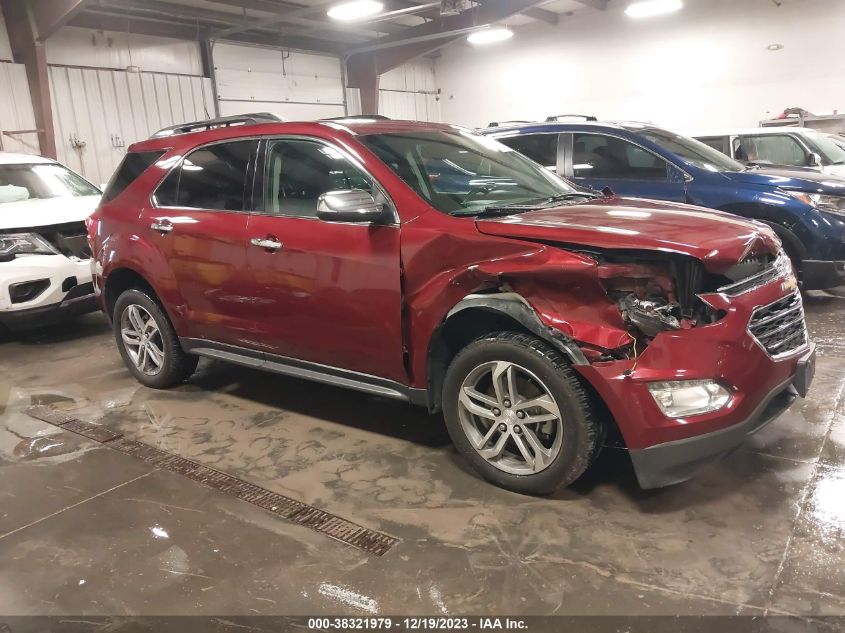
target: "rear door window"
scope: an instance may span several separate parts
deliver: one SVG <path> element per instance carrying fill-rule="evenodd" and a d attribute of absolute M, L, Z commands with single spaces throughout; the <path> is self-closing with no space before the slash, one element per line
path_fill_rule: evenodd
<path fill-rule="evenodd" d="M 257 154 L 258 140 L 245 140 L 213 144 L 193 151 L 169 174 L 156 191 L 155 202 L 159 207 L 173 207 L 228 211 L 241 211 L 251 209 L 252 187 L 252 166 Z"/>
<path fill-rule="evenodd" d="M 558 160 L 559 134 L 532 134 L 498 139 L 499 141 L 517 151 L 550 170 L 557 172 Z"/>
<path fill-rule="evenodd" d="M 131 152 L 126 154 L 108 184 L 101 198 L 105 201 L 111 201 L 119 195 L 166 152 L 162 150 L 142 152 Z"/>
<path fill-rule="evenodd" d="M 639 146 L 619 138 L 595 134 L 573 134 L 573 173 L 575 177 L 617 179 L 664 181 L 668 180 L 668 164 L 661 158 Z"/>

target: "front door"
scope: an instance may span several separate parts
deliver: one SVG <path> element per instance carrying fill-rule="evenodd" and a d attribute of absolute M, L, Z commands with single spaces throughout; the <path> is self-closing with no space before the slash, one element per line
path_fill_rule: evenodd
<path fill-rule="evenodd" d="M 149 233 L 149 242 L 159 249 L 171 269 L 174 288 L 169 288 L 169 304 L 188 329 L 179 335 L 239 345 L 243 339 L 249 337 L 242 289 L 247 285 L 248 212 L 251 206 L 253 165 L 257 154 L 258 142 L 248 140 L 217 143 L 192 151 L 164 180 L 153 196 L 155 206 L 144 210 L 142 228 Z"/>
<path fill-rule="evenodd" d="M 686 185 L 683 173 L 655 153 L 627 140 L 614 136 L 597 133 L 576 133 L 567 136 L 567 172 L 571 180 L 577 184 L 599 190 L 609 187 L 615 194 L 623 196 L 682 202 L 687 202 Z"/>
<path fill-rule="evenodd" d="M 315 139 L 277 138 L 264 143 L 257 212 L 250 217 L 248 231 L 253 244 L 247 253 L 248 273 L 255 296 L 249 303 L 255 338 L 265 352 L 400 381 L 408 381 L 403 362 L 401 305 L 400 232 L 398 224 L 384 225 L 324 222 L 317 218 L 317 199 L 324 193 L 337 190 L 360 189 L 373 193 L 378 201 L 390 204 L 373 181 L 350 157 L 334 146 Z"/>

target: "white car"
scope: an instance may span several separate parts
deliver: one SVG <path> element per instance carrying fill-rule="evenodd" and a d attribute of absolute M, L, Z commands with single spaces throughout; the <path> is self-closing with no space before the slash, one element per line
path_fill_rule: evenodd
<path fill-rule="evenodd" d="M 99 189 L 79 175 L 53 160 L 36 156 L 0 152 L 0 329 L 19 330 L 57 322 L 62 319 L 96 310 L 85 220 L 97 207 L 101 194 Z"/>
<path fill-rule="evenodd" d="M 770 166 L 810 169 L 838 177 L 845 177 L 845 149 L 828 134 L 808 128 L 790 127 L 769 127 L 763 128 L 738 129 L 704 132 L 691 135 L 698 140 L 741 162 Z"/>

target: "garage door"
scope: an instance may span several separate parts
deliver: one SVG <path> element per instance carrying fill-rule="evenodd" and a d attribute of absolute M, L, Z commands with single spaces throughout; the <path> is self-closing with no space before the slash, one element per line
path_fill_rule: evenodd
<path fill-rule="evenodd" d="M 309 120 L 346 115 L 340 58 L 336 57 L 278 49 L 222 43 L 213 45 L 212 56 L 216 75 L 219 110 L 223 116 L 255 112 L 270 112 L 291 120 Z"/>
<path fill-rule="evenodd" d="M 50 78 L 58 159 L 97 184 L 106 183 L 130 144 L 146 138 L 159 129 L 179 123 L 204 119 L 214 115 L 213 94 L 210 80 L 203 77 L 149 72 L 133 73 L 120 70 L 50 66 Z"/>

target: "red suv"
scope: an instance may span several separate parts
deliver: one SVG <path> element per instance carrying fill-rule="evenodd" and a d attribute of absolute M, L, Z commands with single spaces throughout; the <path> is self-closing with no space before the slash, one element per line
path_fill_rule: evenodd
<path fill-rule="evenodd" d="M 783 412 L 811 383 L 815 359 L 792 266 L 770 228 L 728 215 L 675 204 L 622 198 L 580 189 L 495 140 L 459 127 L 364 118 L 283 124 L 258 115 L 209 121 L 169 129 L 131 147 L 89 225 L 99 303 L 113 323 L 119 350 L 130 371 L 146 386 L 165 389 L 188 379 L 202 356 L 408 401 L 443 413 L 455 446 L 486 479 L 512 490 L 540 495 L 577 480 L 608 442 L 628 448 L 641 487 L 652 488 L 683 481 Z"/>

